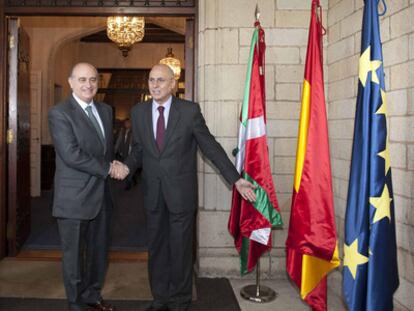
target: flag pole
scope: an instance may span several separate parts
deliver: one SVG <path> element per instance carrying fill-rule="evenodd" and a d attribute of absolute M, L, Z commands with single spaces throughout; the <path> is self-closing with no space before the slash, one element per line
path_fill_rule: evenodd
<path fill-rule="evenodd" d="M 260 259 L 256 266 L 256 284 L 252 285 L 247 285 L 243 287 L 240 291 L 240 295 L 245 299 L 253 302 L 260 303 L 264 303 L 272 301 L 277 297 L 277 293 L 269 287 L 260 284 Z"/>
<path fill-rule="evenodd" d="M 253 302 L 260 303 L 264 303 L 272 301 L 277 297 L 277 293 L 269 287 L 260 284 L 260 258 L 256 265 L 256 284 L 252 285 L 247 285 L 243 287 L 240 291 L 240 295 L 245 299 Z M 257 24 L 259 21 L 260 13 L 259 9 L 258 4 L 256 4 L 255 13 L 255 19 Z M 260 27 L 260 23 L 259 25 L 258 27 Z M 258 42 L 257 45 L 258 47 Z"/>

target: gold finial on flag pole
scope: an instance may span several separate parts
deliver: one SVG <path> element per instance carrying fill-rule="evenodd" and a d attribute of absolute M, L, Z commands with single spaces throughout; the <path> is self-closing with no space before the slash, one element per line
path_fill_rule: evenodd
<path fill-rule="evenodd" d="M 258 4 L 256 4 L 255 13 L 256 22 L 257 20 L 258 22 L 260 17 L 260 13 L 259 9 Z"/>

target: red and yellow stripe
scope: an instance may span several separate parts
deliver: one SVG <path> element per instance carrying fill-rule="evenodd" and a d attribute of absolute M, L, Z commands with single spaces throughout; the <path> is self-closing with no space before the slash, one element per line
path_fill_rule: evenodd
<path fill-rule="evenodd" d="M 332 184 L 327 123 L 323 83 L 321 40 L 322 27 L 316 13 L 319 7 L 319 0 L 313 0 L 308 46 L 303 87 L 302 100 L 298 137 L 296 165 L 289 230 L 286 246 L 287 253 L 286 266 L 289 275 L 299 288 L 301 297 L 315 310 L 326 310 L 327 306 L 327 274 L 340 265 L 338 250 L 333 202 Z"/>

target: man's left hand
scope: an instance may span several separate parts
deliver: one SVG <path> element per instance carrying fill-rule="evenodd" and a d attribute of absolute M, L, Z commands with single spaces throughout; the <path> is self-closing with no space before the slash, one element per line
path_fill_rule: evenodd
<path fill-rule="evenodd" d="M 235 186 L 237 190 L 244 199 L 250 202 L 255 202 L 256 200 L 256 196 L 253 190 L 256 188 L 253 184 L 246 180 L 242 178 L 240 178 L 240 179 L 236 181 Z"/>

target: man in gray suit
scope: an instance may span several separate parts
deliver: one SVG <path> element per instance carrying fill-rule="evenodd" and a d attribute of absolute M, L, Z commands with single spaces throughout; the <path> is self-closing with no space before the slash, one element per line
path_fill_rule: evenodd
<path fill-rule="evenodd" d="M 153 100 L 134 106 L 131 113 L 133 136 L 132 151 L 125 163 L 131 172 L 142 166 L 142 177 L 145 209 L 147 214 L 149 263 L 148 264 L 150 283 L 153 299 L 151 310 L 166 310 L 179 311 L 188 310 L 192 297 L 192 260 L 193 226 L 196 209 L 198 205 L 197 166 L 197 147 L 215 166 L 230 185 L 234 184 L 244 199 L 255 201 L 254 186 L 246 180 L 242 179 L 222 148 L 208 129 L 198 104 L 176 98 L 171 95 L 175 86 L 174 74 L 167 65 L 157 65 L 152 68 L 149 78 L 149 89 Z M 112 177 L 119 178 L 126 177 L 119 172 Z"/>
<path fill-rule="evenodd" d="M 79 63 L 73 68 L 68 81 L 73 92 L 66 100 L 53 107 L 49 112 L 49 126 L 56 153 L 56 168 L 54 184 L 53 216 L 57 218 L 58 227 L 61 240 L 63 257 L 62 262 L 64 283 L 70 311 L 83 311 L 90 310 L 111 311 L 116 310 L 113 306 L 104 302 L 101 296 L 101 291 L 104 281 L 107 268 L 108 240 L 109 223 L 112 209 L 112 199 L 109 189 L 108 176 L 114 169 L 111 163 L 113 159 L 112 112 L 111 107 L 103 103 L 94 102 L 93 98 L 96 94 L 98 86 L 98 77 L 97 70 L 91 65 L 87 63 Z"/>

